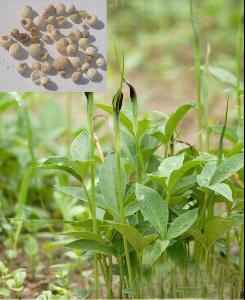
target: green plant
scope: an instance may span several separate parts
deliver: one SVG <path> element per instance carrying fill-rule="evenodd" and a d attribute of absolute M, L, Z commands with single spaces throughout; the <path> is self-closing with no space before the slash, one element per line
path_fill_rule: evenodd
<path fill-rule="evenodd" d="M 0 261 L 0 295 L 7 299 L 8 299 L 12 298 L 10 297 L 16 295 L 18 298 L 20 294 L 24 287 L 24 283 L 26 276 L 26 271 L 23 269 L 17 269 L 13 272 L 9 272 L 8 268 L 4 265 L 2 261 Z"/>
<path fill-rule="evenodd" d="M 238 195 L 242 192 L 242 188 L 239 184 L 238 177 L 244 165 L 243 152 L 232 153 L 228 158 L 224 158 L 223 141 L 225 134 L 226 125 L 224 125 L 217 157 L 213 154 L 203 153 L 192 147 L 188 147 L 176 152 L 172 146 L 171 156 L 160 157 L 161 147 L 166 146 L 166 142 L 178 143 L 175 133 L 177 126 L 188 110 L 196 106 L 192 103 L 183 106 L 167 119 L 157 116 L 151 115 L 137 121 L 138 134 L 136 142 L 134 127 L 135 119 L 130 117 L 128 113 L 122 111 L 123 98 L 122 83 L 113 100 L 113 109 L 104 105 L 97 105 L 114 116 L 114 127 L 115 153 L 109 153 L 103 162 L 95 154 L 94 161 L 90 160 L 90 144 L 89 135 L 83 132 L 76 138 L 71 147 L 72 161 L 67 158 L 52 158 L 45 161 L 40 167 L 59 169 L 67 172 L 83 184 L 83 188 L 66 186 L 56 187 L 61 191 L 91 205 L 90 199 L 93 187 L 86 178 L 92 162 L 98 182 L 94 191 L 96 209 L 104 210 L 102 215 L 96 214 L 97 232 L 94 232 L 94 222 L 93 218 L 87 220 L 71 222 L 72 230 L 64 234 L 75 240 L 68 243 L 64 243 L 66 247 L 83 252 L 90 252 L 95 253 L 95 261 L 99 262 L 100 270 L 106 284 L 108 297 L 119 296 L 141 297 L 145 290 L 144 284 L 147 278 L 154 281 L 158 278 L 162 283 L 163 275 L 152 279 L 162 261 L 169 264 L 175 264 L 177 259 L 175 253 L 180 246 L 184 258 L 183 269 L 188 273 L 188 261 L 194 261 L 197 279 L 205 267 L 208 277 L 213 277 L 213 258 L 218 264 L 219 248 L 219 243 L 227 232 L 239 228 L 243 225 L 243 214 L 237 212 L 237 206 L 240 202 Z M 227 214 L 222 217 L 215 215 L 215 205 L 222 202 L 227 206 Z M 139 181 L 137 164 L 139 156 L 142 163 L 142 179 Z M 114 276 L 119 276 L 118 295 L 112 283 Z M 175 280 L 177 274 L 171 269 L 170 274 L 171 280 Z M 121 70 L 121 84 L 125 74 Z M 166 123 L 162 134 L 162 122 Z M 237 242 L 239 246 L 242 239 L 238 237 Z M 117 263 L 112 269 L 114 258 Z M 135 97 L 136 93 L 132 93 L 131 85 L 131 96 Z M 224 255 L 228 255 L 229 245 Z M 141 146 L 137 151 L 136 143 Z M 99 280 L 98 272 L 95 282 Z M 194 248 L 190 245 L 194 242 Z M 173 288 L 171 295 L 175 293 Z"/>
<path fill-rule="evenodd" d="M 196 30 L 194 7 L 190 1 L 196 48 L 196 101 L 183 104 L 169 116 L 158 112 L 149 112 L 142 116 L 139 112 L 143 101 L 125 75 L 124 54 L 121 61 L 116 49 L 116 60 L 121 80 L 110 105 L 97 102 L 94 93 L 87 93 L 80 99 L 87 108 L 87 124 L 80 121 L 77 127 L 71 118 L 73 104 L 71 94 L 65 100 L 65 121 L 60 123 L 61 113 L 53 101 L 43 99 L 43 112 L 40 119 L 48 127 L 45 133 L 39 134 L 41 128 L 27 107 L 28 97 L 11 94 L 0 103 L 0 114 L 12 108 L 16 115 L 21 114 L 21 121 L 11 120 L 12 126 L 27 124 L 12 137 L 25 143 L 22 150 L 20 141 L 15 148 L 8 140 L 8 135 L 1 135 L 0 152 L 0 221 L 1 239 L 5 249 L 7 263 L 14 264 L 14 260 L 21 252 L 23 245 L 33 281 L 38 274 L 39 266 L 34 271 L 35 255 L 45 252 L 45 257 L 55 270 L 55 276 L 37 299 L 66 299 L 74 297 L 119 299 L 138 298 L 241 298 L 243 293 L 244 235 L 244 151 L 244 141 L 241 133 L 240 106 L 238 101 L 239 116 L 233 116 L 231 103 L 233 94 L 242 99 L 241 61 L 237 59 L 237 76 L 211 64 L 211 51 L 207 51 L 205 66 L 201 66 L 201 39 Z M 229 95 L 223 121 L 214 127 L 210 119 L 209 84 L 213 77 L 229 87 Z M 197 147 L 182 139 L 179 126 L 189 112 L 197 115 L 199 126 Z M 6 267 L 2 265 L 1 293 L 10 298 L 10 288 L 20 296 L 24 280 L 15 282 L 14 273 L 6 272 Z M 72 266 L 65 262 L 68 258 L 59 245 L 67 249 L 74 260 Z M 241 25 L 238 35 L 237 57 L 241 57 Z M 218 136 L 217 145 L 211 145 L 211 139 Z M 0 128 L 3 133 L 8 123 L 2 122 Z M 207 136 L 205 141 L 203 133 L 204 119 Z M 129 4 L 140 9 L 141 3 Z M 42 150 L 36 140 L 42 140 Z M 45 155 L 48 159 L 38 160 Z M 21 106 L 16 105 L 21 98 Z M 130 100 L 125 96 L 128 91 Z M 22 280 L 24 274 L 20 268 Z"/>

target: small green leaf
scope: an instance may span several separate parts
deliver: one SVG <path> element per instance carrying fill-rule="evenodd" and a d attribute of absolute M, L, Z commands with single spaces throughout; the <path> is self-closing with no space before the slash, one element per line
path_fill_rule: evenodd
<path fill-rule="evenodd" d="M 113 153 L 108 155 L 103 164 L 101 168 L 99 179 L 99 183 L 101 191 L 104 197 L 104 198 L 113 209 L 117 209 L 118 207 L 118 198 L 117 179 L 116 164 L 115 153 L 114 155 Z M 126 176 L 124 166 L 123 168 L 123 164 L 121 167 L 121 171 L 122 185 L 123 196 L 125 195 L 126 187 Z"/>
<path fill-rule="evenodd" d="M 90 159 L 90 139 L 88 133 L 84 131 L 82 131 L 74 140 L 71 145 L 71 156 L 72 160 L 77 161 L 86 161 Z"/>
<path fill-rule="evenodd" d="M 159 175 L 162 177 L 169 179 L 169 178 L 173 171 L 177 170 L 181 168 L 183 164 L 185 156 L 184 153 L 178 156 L 169 157 L 163 160 L 160 165 L 158 171 Z"/>
<path fill-rule="evenodd" d="M 184 233 L 193 225 L 197 218 L 198 214 L 198 209 L 194 209 L 183 214 L 176 218 L 171 224 L 168 230 L 166 237 L 166 239 L 171 240 L 179 236 Z"/>
<path fill-rule="evenodd" d="M 220 183 L 231 177 L 232 175 L 236 173 L 244 167 L 244 153 L 240 153 L 240 154 L 234 156 L 223 161 L 217 168 L 212 177 L 210 181 L 210 185 L 213 185 L 217 183 Z"/>
<path fill-rule="evenodd" d="M 136 197 L 139 202 L 139 206 L 140 210 L 143 215 L 157 231 L 162 237 L 164 237 L 167 230 L 167 227 L 169 215 L 167 202 L 163 199 L 160 196 L 157 192 L 150 188 L 140 184 L 137 184 L 136 189 Z"/>
<path fill-rule="evenodd" d="M 65 245 L 65 247 L 77 250 L 81 250 L 83 252 L 90 252 L 102 254 L 107 255 L 113 255 L 114 253 L 113 248 L 108 245 L 95 241 L 83 239 L 79 239 L 79 240 L 74 241 Z"/>
<path fill-rule="evenodd" d="M 144 267 L 147 268 L 151 268 L 162 254 L 167 248 L 168 247 L 170 242 L 167 240 L 161 241 L 163 240 L 158 239 L 146 247 L 143 252 L 143 257 L 142 262 Z"/>

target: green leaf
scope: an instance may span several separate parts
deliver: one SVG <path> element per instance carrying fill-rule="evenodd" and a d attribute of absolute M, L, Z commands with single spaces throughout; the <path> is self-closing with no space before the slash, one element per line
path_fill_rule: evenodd
<path fill-rule="evenodd" d="M 24 242 L 24 247 L 25 253 L 29 256 L 33 256 L 37 255 L 38 251 L 38 243 L 36 239 L 32 236 L 30 235 Z"/>
<path fill-rule="evenodd" d="M 173 171 L 177 170 L 181 168 L 184 162 L 185 154 L 184 156 L 184 152 L 182 155 L 169 157 L 163 160 L 160 165 L 158 171 L 159 175 L 162 177 L 169 179 L 169 178 Z"/>
<path fill-rule="evenodd" d="M 167 253 L 170 257 L 173 262 L 177 265 L 182 268 L 186 266 L 188 262 L 188 255 L 186 247 L 185 241 L 177 240 L 169 246 L 167 250 Z"/>
<path fill-rule="evenodd" d="M 183 203 L 188 201 L 189 198 L 192 193 L 192 191 L 187 191 L 183 194 L 178 196 L 173 196 L 169 197 L 168 202 L 169 207 L 175 208 L 177 206 L 175 205 L 183 204 Z"/>
<path fill-rule="evenodd" d="M 216 169 L 217 164 L 216 161 L 212 161 L 212 162 L 207 163 L 204 167 L 200 175 L 197 176 L 197 181 L 200 187 L 210 186 L 209 185 L 209 184 L 214 173 Z"/>
<path fill-rule="evenodd" d="M 209 73 L 213 76 L 218 80 L 224 83 L 228 83 L 235 87 L 237 86 L 237 78 L 231 73 L 226 70 L 222 69 L 223 68 L 213 67 L 209 67 Z"/>
<path fill-rule="evenodd" d="M 86 177 L 88 173 L 89 169 L 93 163 L 93 166 L 95 163 L 99 161 L 97 157 L 95 157 L 95 160 L 80 161 L 76 160 L 77 161 L 71 161 L 71 166 L 80 176 L 82 178 Z"/>
<path fill-rule="evenodd" d="M 132 135 L 134 135 L 133 124 L 129 117 L 124 113 L 126 112 L 121 111 L 120 114 L 120 119 L 121 123 L 125 126 Z M 96 106 L 103 110 L 112 115 L 113 114 L 113 110 L 111 106 L 106 105 L 102 104 L 97 104 Z"/>
<path fill-rule="evenodd" d="M 0 112 L 2 112 L 8 109 L 9 108 L 14 107 L 12 106 L 17 106 L 17 104 L 15 100 L 11 99 L 3 99 L 2 101 L 1 99 L 0 106 Z"/>
<path fill-rule="evenodd" d="M 10 297 L 11 293 L 9 289 L 3 288 L 0 287 L 0 295 L 8 298 Z"/>
<path fill-rule="evenodd" d="M 217 184 L 210 186 L 206 187 L 209 189 L 224 197 L 231 202 L 233 202 L 233 197 L 232 192 L 230 188 L 227 184 L 223 183 L 217 183 Z"/>
<path fill-rule="evenodd" d="M 90 159 L 90 139 L 88 133 L 84 131 L 82 131 L 74 140 L 71 145 L 71 156 L 72 160 L 77 161 L 82 161 L 80 162 L 86 161 Z"/>
<path fill-rule="evenodd" d="M 99 183 L 101 191 L 104 197 L 104 198 L 107 202 L 113 209 L 117 209 L 118 207 L 118 195 L 117 182 L 116 161 L 115 154 L 112 153 L 107 156 L 101 168 L 99 179 Z M 124 167 L 122 164 L 121 169 L 122 186 L 123 196 L 125 195 L 126 187 L 126 176 Z"/>
<path fill-rule="evenodd" d="M 61 235 L 68 236 L 72 238 L 77 238 L 84 239 L 92 241 L 101 241 L 101 238 L 96 234 L 92 232 L 88 231 L 67 231 L 59 233 Z"/>
<path fill-rule="evenodd" d="M 71 175 L 79 181 L 80 181 L 81 183 L 82 179 L 81 177 L 73 167 L 73 166 L 72 162 L 65 157 L 50 157 L 41 164 L 36 167 L 40 169 L 60 170 L 65 172 Z"/>
<path fill-rule="evenodd" d="M 160 196 L 157 192 L 150 188 L 140 184 L 136 184 L 136 197 L 139 202 L 139 207 L 141 212 L 146 220 L 148 220 L 152 226 L 156 229 L 159 234 L 163 237 L 165 236 L 167 229 L 169 214 L 167 202 L 163 199 Z"/>
<path fill-rule="evenodd" d="M 239 227 L 244 225 L 244 214 L 235 214 L 230 216 L 226 219 L 233 220 L 234 224 L 234 227 Z"/>
<path fill-rule="evenodd" d="M 90 252 L 102 254 L 107 255 L 113 255 L 114 253 L 113 248 L 108 245 L 101 243 L 97 241 L 88 240 L 84 239 L 81 239 L 74 241 L 65 245 L 65 247 L 77 250 L 81 250 L 83 252 Z"/>
<path fill-rule="evenodd" d="M 165 143 L 168 143 L 171 139 L 176 129 L 176 128 L 185 115 L 189 110 L 193 108 L 196 109 L 197 107 L 196 103 L 192 103 L 184 105 L 177 109 L 175 113 L 169 118 L 166 124 L 165 129 L 164 136 L 165 134 Z"/>
<path fill-rule="evenodd" d="M 209 249 L 218 239 L 222 238 L 225 233 L 230 230 L 235 226 L 235 224 L 234 220 L 231 220 L 220 217 L 215 217 L 207 223 L 205 230 L 205 237 L 206 245 Z"/>
<path fill-rule="evenodd" d="M 55 186 L 58 190 L 68 195 L 78 199 L 82 201 L 88 202 L 87 196 L 82 188 L 66 186 Z M 109 199 L 105 199 L 101 194 L 96 193 L 95 197 L 96 199 L 96 206 L 106 211 L 111 215 L 117 219 L 119 219 L 119 214 L 117 210 L 112 208 L 111 205 L 111 204 Z M 91 196 L 90 194 L 89 197 Z"/>
<path fill-rule="evenodd" d="M 136 148 L 135 141 L 134 137 L 125 130 L 123 129 L 121 130 L 122 144 L 122 152 L 124 157 L 126 158 L 128 164 L 129 163 L 134 169 L 136 166 Z"/>
<path fill-rule="evenodd" d="M 174 220 L 171 224 L 168 230 L 166 237 L 166 239 L 171 240 L 179 236 L 187 231 L 195 222 L 197 218 L 198 214 L 198 209 L 193 209 L 181 215 Z"/>
<path fill-rule="evenodd" d="M 212 177 L 210 181 L 210 185 L 213 185 L 217 183 L 220 183 L 231 177 L 232 175 L 236 173 L 244 167 L 244 153 L 240 153 L 240 154 L 234 156 L 223 161 L 217 168 Z"/>
<path fill-rule="evenodd" d="M 224 139 L 227 127 L 228 116 L 229 108 L 229 98 L 228 96 L 227 103 L 225 116 L 225 120 L 224 123 L 220 137 L 219 145 L 217 153 L 218 161 L 218 163 L 219 165 L 222 161 L 224 153 Z"/>
<path fill-rule="evenodd" d="M 168 247 L 170 242 L 167 240 L 161 241 L 163 240 L 158 239 L 144 249 L 143 254 L 143 260 L 142 258 L 143 267 L 147 268 L 151 268 L 162 254 L 167 248 Z"/>
<path fill-rule="evenodd" d="M 197 158 L 197 159 L 190 161 L 187 162 L 183 164 L 183 165 L 179 170 L 173 171 L 171 175 L 170 176 L 168 183 L 168 188 L 170 194 L 172 190 L 175 185 L 178 181 L 179 180 L 189 171 L 194 168 L 198 166 L 205 161 L 206 160 L 204 160 Z"/>
<path fill-rule="evenodd" d="M 139 210 L 139 206 L 137 201 L 133 201 L 135 202 L 132 202 L 126 206 L 125 207 L 124 211 L 125 215 L 125 217 L 131 216 L 132 215 L 138 211 Z"/>
<path fill-rule="evenodd" d="M 179 180 L 178 181 L 173 188 L 171 195 L 171 196 L 175 197 L 176 196 L 181 196 L 187 191 L 191 190 L 191 188 L 195 185 L 197 181 L 197 177 L 196 174 L 192 174 L 192 175 L 184 177 L 183 177 Z"/>
<path fill-rule="evenodd" d="M 119 224 L 115 223 L 107 222 L 109 225 L 111 227 L 120 233 L 133 247 L 138 253 L 141 253 L 147 245 L 153 242 L 156 238 L 156 236 L 152 235 L 148 236 L 144 236 L 135 228 L 129 225 L 123 224 Z"/>

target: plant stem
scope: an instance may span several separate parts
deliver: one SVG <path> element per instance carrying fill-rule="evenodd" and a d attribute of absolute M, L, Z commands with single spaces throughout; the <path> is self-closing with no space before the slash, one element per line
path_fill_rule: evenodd
<path fill-rule="evenodd" d="M 142 159 L 140 148 L 140 140 L 138 126 L 138 122 L 139 106 L 137 94 L 134 88 L 128 81 L 124 80 L 125 84 L 126 83 L 130 90 L 130 94 L 132 109 L 133 119 L 133 123 L 135 139 L 136 153 L 137 173 L 137 182 L 141 183 L 142 181 L 143 164 Z"/>
<path fill-rule="evenodd" d="M 210 138 L 209 119 L 209 77 L 209 61 L 211 50 L 209 43 L 207 46 L 206 63 L 205 61 L 204 78 L 203 88 L 204 102 L 204 110 L 205 122 L 206 140 L 206 149 L 209 153 L 210 147 Z"/>
<path fill-rule="evenodd" d="M 237 70 L 237 107 L 239 124 L 240 124 L 243 118 L 242 106 L 242 86 L 241 88 L 242 82 L 242 77 L 241 79 L 243 67 L 242 61 L 243 53 L 243 31 L 244 15 L 242 15 L 240 21 L 237 36 L 236 58 Z"/>
<path fill-rule="evenodd" d="M 190 9 L 191 15 L 192 27 L 194 35 L 195 43 L 195 58 L 196 78 L 196 92 L 197 96 L 198 112 L 198 140 L 199 150 L 202 151 L 203 147 L 203 111 L 201 95 L 201 51 L 199 34 L 196 27 L 196 23 L 194 18 L 193 5 L 192 0 L 190 0 Z"/>
<path fill-rule="evenodd" d="M 108 281 L 109 295 L 109 299 L 113 299 L 114 298 L 113 293 L 113 267 L 112 256 L 109 256 L 109 272 Z"/>
<path fill-rule="evenodd" d="M 72 96 L 69 92 L 66 97 L 66 118 L 65 131 L 67 142 L 67 153 L 69 156 L 71 140 L 71 136 L 72 132 L 71 133 L 72 121 Z"/>
<path fill-rule="evenodd" d="M 94 125 L 93 121 L 94 109 L 94 100 L 93 93 L 88 93 L 86 94 L 87 100 L 87 110 L 88 126 L 88 130 L 90 138 L 90 157 L 92 161 L 94 160 Z M 95 188 L 95 170 L 94 163 L 92 162 L 90 169 L 91 185 L 91 211 L 93 227 L 93 233 L 98 234 L 96 218 L 96 209 Z M 96 282 L 95 291 L 96 299 L 100 298 L 99 297 L 99 282 L 98 261 L 98 255 L 95 255 L 94 270 L 95 278 Z"/>
<path fill-rule="evenodd" d="M 242 294 L 243 283 L 244 279 L 244 227 L 241 228 L 240 246 L 240 250 L 239 265 L 239 278 L 240 276 L 239 285 L 239 291 L 238 297 L 240 298 Z"/>
<path fill-rule="evenodd" d="M 123 269 L 121 256 L 120 258 L 119 256 L 117 259 L 119 267 L 120 276 L 119 289 L 118 298 L 121 299 L 122 299 L 122 290 L 125 289 L 126 285 L 125 282 Z"/>
<path fill-rule="evenodd" d="M 126 222 L 124 214 L 124 206 L 122 190 L 121 168 L 121 147 L 120 126 L 120 113 L 114 110 L 114 122 L 115 142 L 116 163 L 117 173 L 117 181 L 118 197 L 118 201 L 120 214 L 121 222 L 122 224 L 126 224 Z M 126 259 L 128 272 L 130 288 L 133 289 L 133 279 L 131 265 L 129 254 L 128 243 L 124 236 L 123 237 L 123 241 Z"/>

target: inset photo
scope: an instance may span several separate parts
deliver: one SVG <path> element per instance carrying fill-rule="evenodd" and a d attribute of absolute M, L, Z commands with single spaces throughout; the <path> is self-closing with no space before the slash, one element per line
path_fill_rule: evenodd
<path fill-rule="evenodd" d="M 7 92 L 104 92 L 107 87 L 107 60 L 106 56 L 107 24 L 107 0 L 51 0 L 47 1 L 25 0 L 10 0 L 1 2 L 0 19 L 0 74 L 0 92 Z"/>

